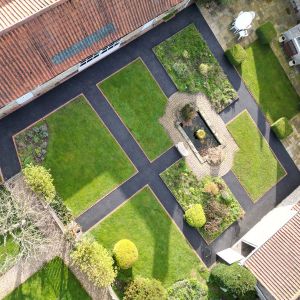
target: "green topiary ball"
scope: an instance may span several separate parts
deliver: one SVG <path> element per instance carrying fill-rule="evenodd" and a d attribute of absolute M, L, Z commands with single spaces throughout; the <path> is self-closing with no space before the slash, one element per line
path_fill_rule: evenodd
<path fill-rule="evenodd" d="M 270 44 L 270 43 L 277 35 L 277 33 L 272 23 L 271 22 L 267 22 L 262 25 L 256 30 L 256 33 L 260 42 L 263 44 Z"/>
<path fill-rule="evenodd" d="M 226 298 L 231 299 L 246 299 L 252 295 L 255 295 L 255 290 L 256 280 L 255 276 L 251 272 L 251 271 L 237 264 L 233 264 L 229 266 L 224 264 L 217 264 L 212 270 L 210 276 L 209 282 L 210 282 L 219 287 L 224 294 Z"/>
<path fill-rule="evenodd" d="M 206 218 L 201 204 L 195 204 L 185 212 L 185 219 L 188 224 L 193 227 L 198 228 L 202 227 L 206 222 Z"/>
<path fill-rule="evenodd" d="M 225 54 L 228 59 L 233 65 L 237 67 L 238 66 L 247 58 L 247 53 L 243 47 L 239 44 L 237 44 L 226 50 Z"/>
<path fill-rule="evenodd" d="M 121 269 L 127 269 L 131 268 L 138 258 L 138 252 L 137 248 L 134 243 L 127 239 L 122 239 L 116 243 L 113 249 L 113 253 L 116 261 L 118 265 Z"/>
<path fill-rule="evenodd" d="M 293 129 L 289 122 L 288 122 L 287 118 L 283 117 L 275 121 L 271 126 L 272 130 L 273 130 L 279 139 L 283 139 L 290 135 L 293 131 Z"/>

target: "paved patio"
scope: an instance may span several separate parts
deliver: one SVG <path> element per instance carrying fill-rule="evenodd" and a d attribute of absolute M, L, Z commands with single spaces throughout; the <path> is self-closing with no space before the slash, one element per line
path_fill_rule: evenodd
<path fill-rule="evenodd" d="M 293 129 L 293 133 L 285 139 L 282 142 L 285 147 L 287 151 L 293 159 L 299 170 L 300 170 L 300 113 L 299 113 L 291 120 L 290 121 L 290 125 L 291 123 Z"/>
<path fill-rule="evenodd" d="M 20 168 L 12 138 L 14 134 L 33 123 L 79 94 L 83 93 L 110 131 L 133 161 L 139 172 L 129 180 L 79 217 L 77 221 L 83 226 L 84 230 L 88 230 L 131 196 L 140 188 L 148 184 L 203 261 L 209 266 L 215 262 L 217 252 L 232 245 L 269 211 L 295 189 L 300 184 L 300 173 L 283 146 L 270 130 L 270 126 L 236 71 L 228 62 L 220 45 L 196 6 L 188 7 L 167 23 L 162 24 L 99 62 L 93 66 L 72 78 L 34 101 L 8 116 L 0 120 L 0 167 L 6 180 L 19 172 Z M 115 113 L 108 102 L 97 88 L 96 84 L 111 74 L 138 57 L 141 57 L 168 98 L 177 91 L 173 83 L 153 53 L 152 48 L 164 40 L 193 22 L 195 24 L 239 95 L 239 100 L 219 114 L 225 124 L 246 108 L 249 112 L 288 174 L 285 178 L 270 190 L 254 205 L 232 172 L 228 173 L 223 177 L 246 212 L 245 217 L 231 226 L 218 238 L 208 246 L 197 231 L 187 225 L 183 219 L 183 212 L 173 196 L 159 177 L 160 173 L 180 158 L 178 151 L 173 147 L 151 164 L 127 129 Z"/>
<path fill-rule="evenodd" d="M 259 26 L 267 21 L 271 21 L 279 34 L 289 29 L 297 24 L 296 17 L 292 7 L 288 0 L 239 0 L 233 2 L 231 5 L 219 6 L 213 3 L 204 7 L 198 3 L 197 4 L 202 14 L 224 50 L 238 42 L 236 37 L 230 29 L 233 19 L 242 11 L 253 11 L 257 14 L 249 32 L 250 33 L 248 37 L 239 41 L 239 43 L 245 47 L 254 41 L 257 37 L 255 31 Z M 299 95 L 300 95 L 300 75 L 299 68 L 290 68 L 286 58 L 278 42 L 276 40 L 271 44 L 272 48 Z"/>
<path fill-rule="evenodd" d="M 228 131 L 225 124 L 219 115 L 215 112 L 206 96 L 200 93 L 193 95 L 177 92 L 170 97 L 167 105 L 165 115 L 160 119 L 160 123 L 164 126 L 175 145 L 180 142 L 184 143 L 185 147 L 190 153 L 185 159 L 188 165 L 195 175 L 199 178 L 209 175 L 212 176 L 223 176 L 231 170 L 235 153 L 238 149 L 238 147 L 234 140 Z M 206 161 L 200 162 L 199 160 L 193 152 L 186 140 L 179 131 L 176 125 L 178 111 L 185 105 L 191 103 L 195 104 L 203 117 L 205 114 L 205 121 L 215 133 L 219 141 L 223 147 L 224 159 L 220 165 L 215 167 L 209 165 Z"/>

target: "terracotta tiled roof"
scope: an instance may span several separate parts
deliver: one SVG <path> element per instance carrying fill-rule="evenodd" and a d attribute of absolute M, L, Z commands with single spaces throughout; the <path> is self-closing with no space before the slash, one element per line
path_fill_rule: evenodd
<path fill-rule="evenodd" d="M 252 271 L 258 280 L 271 294 L 276 300 L 291 300 L 299 299 L 300 295 L 300 202 L 293 208 L 299 212 L 289 221 L 251 256 L 246 260 L 245 265 L 247 267 Z"/>
<path fill-rule="evenodd" d="M 25 94 L 69 68 L 88 56 L 98 51 L 107 45 L 138 28 L 144 24 L 182 1 L 181 0 L 70 0 L 49 10 L 6 33 L 0 37 L 0 107 Z"/>

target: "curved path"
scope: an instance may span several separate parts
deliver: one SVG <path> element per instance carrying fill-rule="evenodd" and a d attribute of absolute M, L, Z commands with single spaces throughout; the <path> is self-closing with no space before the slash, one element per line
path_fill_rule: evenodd
<path fill-rule="evenodd" d="M 30 125 L 79 94 L 83 93 L 131 159 L 138 170 L 137 174 L 82 214 L 77 220 L 85 231 L 89 229 L 141 188 L 148 184 L 201 258 L 209 266 L 216 260 L 215 252 L 230 246 L 244 234 L 271 209 L 293 191 L 300 183 L 300 175 L 298 170 L 281 143 L 270 130 L 270 126 L 236 71 L 224 57 L 224 52 L 196 6 L 192 5 L 168 22 L 160 25 L 101 61 L 52 90 L 26 106 L 6 117 L 0 121 L 0 167 L 6 180 L 20 171 L 20 168 L 12 138 L 14 134 Z M 246 214 L 243 220 L 235 223 L 209 246 L 195 230 L 187 226 L 183 220 L 183 213 L 175 199 L 161 180 L 159 174 L 179 159 L 180 155 L 174 147 L 169 150 L 153 162 L 149 161 L 131 135 L 96 86 L 97 83 L 138 57 L 142 58 L 167 96 L 168 97 L 176 92 L 176 88 L 157 59 L 152 51 L 153 47 L 192 22 L 195 24 L 237 91 L 240 99 L 225 110 L 220 115 L 225 122 L 229 121 L 244 109 L 248 110 L 258 127 L 269 143 L 274 152 L 287 172 L 287 176 L 262 197 L 257 203 L 253 204 L 244 190 L 232 172 L 227 173 L 224 178 L 244 209 Z"/>

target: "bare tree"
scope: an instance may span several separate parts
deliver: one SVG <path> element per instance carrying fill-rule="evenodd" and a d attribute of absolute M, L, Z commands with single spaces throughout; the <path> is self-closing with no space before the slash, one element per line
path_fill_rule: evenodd
<path fill-rule="evenodd" d="M 48 251 L 59 241 L 59 232 L 48 210 L 47 206 L 43 204 L 42 200 L 30 190 L 27 187 L 22 178 L 19 178 L 12 183 L 5 185 L 5 188 L 0 190 L 0 237 L 2 238 L 4 246 L 5 246 L 7 242 L 13 242 L 19 250 L 12 255 L 5 253 L 3 259 L 4 263 L 0 267 L 0 273 L 4 272 L 13 265 L 20 261 L 26 262 L 30 258 L 35 258 L 42 254 L 44 251 Z"/>

